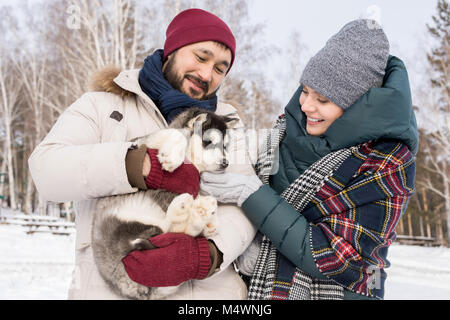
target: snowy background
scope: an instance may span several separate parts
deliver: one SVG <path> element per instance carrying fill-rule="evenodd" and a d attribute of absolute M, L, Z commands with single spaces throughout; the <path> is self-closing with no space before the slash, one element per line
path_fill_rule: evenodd
<path fill-rule="evenodd" d="M 0 299 L 7 300 L 13 299 L 62 300 L 66 299 L 74 264 L 74 257 L 75 235 L 61 236 L 44 233 L 38 233 L 31 235 L 26 235 L 24 226 L 10 225 L 0 225 Z M 393 244 L 390 250 L 390 259 L 392 266 L 387 270 L 388 276 L 385 299 L 450 299 L 450 249 L 441 247 L 433 248 L 399 245 Z"/>

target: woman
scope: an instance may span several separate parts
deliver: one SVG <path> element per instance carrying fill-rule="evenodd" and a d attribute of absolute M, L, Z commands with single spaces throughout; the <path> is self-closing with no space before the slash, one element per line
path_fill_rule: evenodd
<path fill-rule="evenodd" d="M 417 126 L 412 108 L 408 76 L 404 64 L 397 58 L 389 55 L 389 43 L 382 29 L 370 20 L 356 20 L 345 25 L 308 63 L 301 77 L 301 84 L 275 125 L 275 129 L 267 140 L 266 147 L 260 150 L 255 175 L 250 177 L 236 174 L 203 174 L 201 185 L 202 192 L 213 195 L 223 202 L 236 202 L 260 232 L 252 245 L 239 260 L 242 273 L 251 274 L 249 299 L 383 299 L 386 275 L 384 268 L 389 267 L 387 256 L 388 247 L 395 239 L 395 228 L 406 208 L 408 200 L 414 191 L 415 165 L 414 157 L 418 146 Z"/>

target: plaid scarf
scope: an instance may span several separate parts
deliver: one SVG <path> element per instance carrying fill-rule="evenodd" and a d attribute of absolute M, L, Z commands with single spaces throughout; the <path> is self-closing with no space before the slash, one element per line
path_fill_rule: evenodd
<path fill-rule="evenodd" d="M 310 242 L 312 254 L 317 267 L 329 280 L 314 279 L 299 269 L 280 253 L 267 237 L 263 237 L 260 250 L 250 284 L 249 299 L 343 299 L 343 288 L 359 294 L 380 298 L 384 296 L 385 268 L 389 266 L 387 259 L 387 249 L 395 239 L 395 228 L 406 209 L 407 203 L 414 190 L 415 161 L 410 151 L 403 143 L 391 139 L 375 143 L 366 143 L 353 147 L 332 152 L 321 158 L 296 179 L 281 195 L 291 205 L 310 222 Z M 286 131 L 286 120 L 280 117 L 260 153 L 255 168 L 258 175 L 265 185 L 269 183 L 269 177 L 277 163 L 277 151 Z"/>
<path fill-rule="evenodd" d="M 330 280 L 315 279 L 294 266 L 290 261 L 280 254 L 276 248 L 267 237 L 263 236 L 260 250 L 254 272 L 251 279 L 248 299 L 253 300 L 267 300 L 271 299 L 284 300 L 338 300 L 343 299 L 343 287 Z M 300 213 L 325 181 L 333 172 L 351 153 L 350 149 L 342 149 L 331 153 L 320 159 L 309 168 L 280 195 Z M 270 174 L 275 170 L 274 165 L 279 163 L 276 158 L 278 154 L 277 149 L 286 132 L 286 122 L 284 117 L 280 117 L 274 128 L 269 134 L 259 154 L 255 169 L 259 177 L 264 184 L 268 184 Z"/>

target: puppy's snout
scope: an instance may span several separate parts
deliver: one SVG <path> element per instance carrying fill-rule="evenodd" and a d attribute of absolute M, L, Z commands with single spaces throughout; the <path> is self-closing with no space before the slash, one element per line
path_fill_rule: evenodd
<path fill-rule="evenodd" d="M 223 169 L 226 169 L 228 167 L 229 163 L 227 159 L 225 157 L 222 161 L 222 164 L 221 165 Z"/>

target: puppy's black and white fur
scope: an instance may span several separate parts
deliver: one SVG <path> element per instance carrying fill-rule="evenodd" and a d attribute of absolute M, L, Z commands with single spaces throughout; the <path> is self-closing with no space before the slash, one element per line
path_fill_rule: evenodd
<path fill-rule="evenodd" d="M 194 236 L 201 235 L 208 237 L 216 233 L 217 223 L 217 200 L 208 196 L 198 196 L 195 200 L 189 193 L 180 195 L 163 190 L 147 190 L 130 194 L 106 197 L 98 199 L 95 210 L 92 231 L 92 246 L 96 265 L 101 275 L 114 291 L 125 297 L 133 299 L 160 299 L 176 291 L 177 287 L 150 288 L 137 283 L 129 279 L 121 260 L 131 251 L 138 250 L 155 249 L 148 239 L 164 232 L 181 232 Z M 197 168 L 200 173 L 205 171 L 216 172 L 223 171 L 228 165 L 224 148 L 227 129 L 233 127 L 239 119 L 235 117 L 221 116 L 201 109 L 191 108 L 177 116 L 168 129 L 161 130 L 149 136 L 139 140 L 138 144 L 146 144 L 148 148 L 158 149 L 158 157 L 163 169 L 171 172 L 180 166 L 186 158 Z"/>

